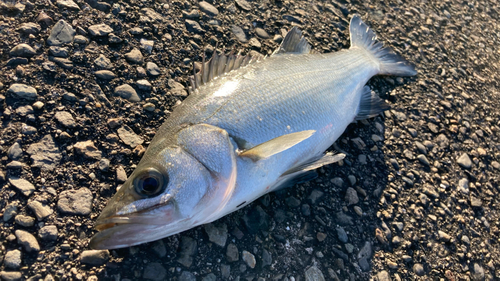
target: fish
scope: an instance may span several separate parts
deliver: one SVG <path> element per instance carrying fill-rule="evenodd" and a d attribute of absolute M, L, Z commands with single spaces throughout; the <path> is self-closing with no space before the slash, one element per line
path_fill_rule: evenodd
<path fill-rule="evenodd" d="M 214 52 L 210 60 L 202 62 L 201 69 L 190 78 L 190 94 L 171 114 L 158 130 L 137 167 L 104 208 L 94 225 L 98 232 L 90 239 L 89 246 L 94 249 L 116 249 L 158 240 L 216 220 L 245 206 L 265 194 L 312 178 L 315 169 L 342 160 L 346 154 L 325 152 L 341 135 L 350 123 L 377 116 L 390 106 L 365 84 L 375 75 L 413 76 L 417 74 L 415 67 L 378 40 L 374 32 L 364 23 L 359 15 L 353 15 L 350 21 L 350 48 L 332 53 L 315 52 L 297 27 L 291 29 L 275 52 L 268 57 Z"/>

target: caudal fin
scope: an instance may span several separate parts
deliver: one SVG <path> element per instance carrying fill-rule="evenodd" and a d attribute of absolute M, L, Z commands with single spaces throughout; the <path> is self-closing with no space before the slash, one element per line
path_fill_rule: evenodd
<path fill-rule="evenodd" d="M 351 20 L 350 25 L 350 34 L 351 48 L 363 48 L 369 52 L 379 64 L 379 74 L 402 76 L 412 76 L 418 74 L 414 66 L 398 55 L 392 52 L 392 50 L 388 47 L 383 47 L 383 43 L 376 39 L 376 35 L 371 28 L 366 25 L 362 20 L 359 15 L 354 15 Z"/>

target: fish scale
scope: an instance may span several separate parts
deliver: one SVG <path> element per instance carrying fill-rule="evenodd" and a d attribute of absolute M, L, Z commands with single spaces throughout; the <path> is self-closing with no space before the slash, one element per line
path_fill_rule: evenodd
<path fill-rule="evenodd" d="M 373 31 L 355 14 L 350 25 L 351 49 L 329 54 L 314 53 L 298 29 L 294 28 L 289 32 L 278 49 L 268 58 L 246 56 L 213 54 L 211 60 L 202 64 L 201 72 L 193 75 L 190 95 L 180 106 L 176 107 L 164 124 L 160 127 L 136 169 L 110 201 L 96 222 L 96 228 L 100 231 L 90 240 L 90 247 L 98 249 L 110 249 L 131 246 L 163 238 L 215 220 L 248 204 L 266 193 L 310 179 L 315 169 L 341 160 L 345 155 L 324 153 L 341 135 L 351 122 L 376 116 L 388 108 L 387 104 L 372 92 L 365 84 L 373 75 L 384 74 L 409 76 L 417 74 L 414 68 L 375 39 Z"/>

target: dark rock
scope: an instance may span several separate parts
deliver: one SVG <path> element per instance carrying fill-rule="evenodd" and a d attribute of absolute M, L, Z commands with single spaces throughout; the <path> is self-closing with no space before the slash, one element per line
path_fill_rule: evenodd
<path fill-rule="evenodd" d="M 206 232 L 209 237 L 209 241 L 210 241 L 222 247 L 224 247 L 226 242 L 228 233 L 226 224 L 222 224 L 220 227 L 216 227 L 214 224 L 210 223 L 206 224 L 204 228 Z"/>
<path fill-rule="evenodd" d="M 239 260 L 239 254 L 238 249 L 235 244 L 230 243 L 227 248 L 226 253 L 226 255 L 228 262 L 234 262 Z"/>
<path fill-rule="evenodd" d="M 143 273 L 143 278 L 147 279 L 160 281 L 161 280 L 165 280 L 167 273 L 166 269 L 159 263 L 154 262 L 146 265 L 146 266 Z"/>
<path fill-rule="evenodd" d="M 187 268 L 189 268 L 192 264 L 195 256 L 197 252 L 197 242 L 193 239 L 189 237 L 185 236 L 182 236 L 178 251 L 179 258 L 177 260 L 178 262 Z"/>
<path fill-rule="evenodd" d="M 243 220 L 244 223 L 248 231 L 253 234 L 258 232 L 260 230 L 267 230 L 269 227 L 269 217 L 265 212 L 260 206 L 256 206 L 256 207 L 251 209 L 244 215 Z"/>

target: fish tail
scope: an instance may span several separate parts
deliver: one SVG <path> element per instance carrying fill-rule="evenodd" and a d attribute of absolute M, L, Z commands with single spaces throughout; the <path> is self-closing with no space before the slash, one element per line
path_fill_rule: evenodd
<path fill-rule="evenodd" d="M 377 40 L 374 31 L 364 23 L 359 15 L 354 15 L 351 20 L 350 25 L 350 34 L 351 48 L 360 48 L 364 49 L 373 56 L 373 59 L 377 61 L 379 65 L 379 74 L 402 76 L 413 76 L 417 74 L 415 67 L 400 56 L 392 52 L 392 50 L 388 47 L 383 47 L 383 43 Z"/>

